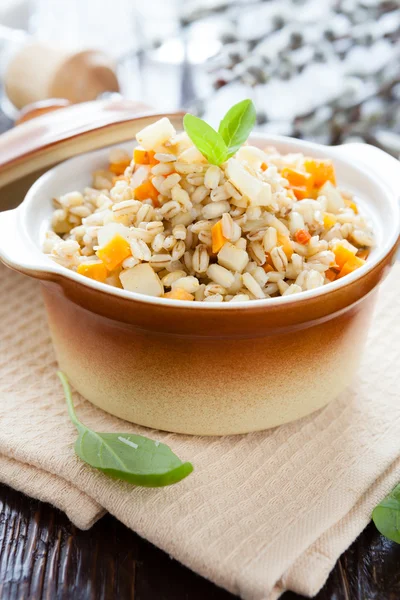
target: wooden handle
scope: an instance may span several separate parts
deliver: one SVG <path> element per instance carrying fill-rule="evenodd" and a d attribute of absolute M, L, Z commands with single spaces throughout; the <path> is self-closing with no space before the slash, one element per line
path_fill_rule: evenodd
<path fill-rule="evenodd" d="M 33 42 L 23 47 L 12 59 L 5 74 L 5 89 L 10 100 L 17 108 L 21 108 L 31 103 L 51 98 L 63 98 L 73 103 L 82 102 L 95 99 L 102 93 L 108 91 L 119 91 L 119 86 L 115 71 L 115 66 L 112 60 L 102 52 L 94 50 L 88 50 L 77 53 L 66 52 L 37 42 Z"/>

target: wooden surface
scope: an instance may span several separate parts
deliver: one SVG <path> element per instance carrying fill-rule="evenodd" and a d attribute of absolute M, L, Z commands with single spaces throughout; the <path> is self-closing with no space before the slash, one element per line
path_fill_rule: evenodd
<path fill-rule="evenodd" d="M 109 515 L 102 518 L 92 529 L 84 532 L 76 529 L 61 512 L 48 505 L 26 497 L 0 484 L 0 600 L 41 599 L 110 600 L 235 600 L 232 595 L 193 573 L 135 534 Z M 371 524 L 338 562 L 323 590 L 317 595 L 317 600 L 400 600 L 400 546 L 385 540 Z M 282 600 L 298 600 L 302 597 L 291 593 L 283 595 Z"/>

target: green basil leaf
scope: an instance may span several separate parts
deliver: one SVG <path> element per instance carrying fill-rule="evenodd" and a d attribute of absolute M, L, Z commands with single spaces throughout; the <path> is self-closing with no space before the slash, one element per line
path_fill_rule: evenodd
<path fill-rule="evenodd" d="M 196 147 L 211 164 L 218 165 L 222 164 L 227 158 L 227 147 L 222 136 L 203 120 L 190 114 L 186 114 L 183 120 L 184 128 L 186 132 Z"/>
<path fill-rule="evenodd" d="M 256 111 L 253 102 L 248 99 L 235 104 L 226 114 L 222 120 L 219 127 L 219 131 L 228 149 L 228 158 L 234 154 L 244 143 L 248 138 L 251 131 L 254 126 L 256 119 Z"/>
<path fill-rule="evenodd" d="M 75 452 L 83 461 L 112 478 L 126 481 L 135 485 L 147 487 L 159 487 L 177 483 L 190 474 L 193 470 L 192 464 L 188 462 L 184 463 L 176 456 L 168 446 L 140 435 L 123 433 L 99 433 L 90 429 L 79 421 L 74 410 L 70 388 L 67 380 L 64 374 L 59 371 L 58 375 L 63 386 L 70 418 L 77 428 L 79 435 L 75 445 Z"/>
<path fill-rule="evenodd" d="M 372 513 L 372 518 L 376 526 L 380 533 L 389 539 L 397 543 L 400 543 L 400 483 L 375 507 Z"/>

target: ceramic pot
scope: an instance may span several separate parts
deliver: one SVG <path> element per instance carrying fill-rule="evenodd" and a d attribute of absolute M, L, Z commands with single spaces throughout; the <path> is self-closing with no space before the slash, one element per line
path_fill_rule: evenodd
<path fill-rule="evenodd" d="M 0 214 L 0 259 L 10 267 L 41 280 L 51 333 L 58 361 L 74 387 L 86 398 L 109 413 L 144 426 L 188 434 L 217 435 L 242 433 L 273 427 L 309 414 L 331 401 L 349 384 L 357 368 L 367 334 L 378 285 L 393 263 L 399 242 L 400 227 L 398 197 L 400 186 L 400 163 L 376 148 L 361 144 L 330 147 L 277 136 L 253 135 L 251 143 L 262 146 L 273 144 L 282 152 L 294 151 L 334 160 L 340 185 L 357 195 L 361 209 L 373 222 L 378 243 L 364 266 L 347 276 L 320 288 L 292 296 L 230 304 L 185 302 L 140 295 L 90 280 L 55 263 L 41 252 L 42 240 L 52 212 L 51 197 L 88 185 L 91 172 L 106 163 L 107 149 L 79 155 L 51 169 L 35 182 L 18 208 Z M 150 115 L 130 119 L 129 130 L 132 135 L 153 119 Z M 129 149 L 134 145 L 118 144 Z"/>

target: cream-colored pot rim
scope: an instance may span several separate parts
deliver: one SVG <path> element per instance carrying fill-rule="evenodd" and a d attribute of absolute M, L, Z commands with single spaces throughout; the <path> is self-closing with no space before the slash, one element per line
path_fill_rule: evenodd
<path fill-rule="evenodd" d="M 289 296 L 283 296 L 269 299 L 230 303 L 212 303 L 188 302 L 148 296 L 127 291 L 89 279 L 57 264 L 42 252 L 40 245 L 47 227 L 51 209 L 51 196 L 45 196 L 52 189 L 52 195 L 61 194 L 68 190 L 63 189 L 63 181 L 79 179 L 79 175 L 87 174 L 88 180 L 93 169 L 105 163 L 109 148 L 104 148 L 76 156 L 59 164 L 40 177 L 29 190 L 23 202 L 17 209 L 0 214 L 0 258 L 11 267 L 40 278 L 47 279 L 63 277 L 72 280 L 103 293 L 156 305 L 191 308 L 190 310 L 224 311 L 281 305 L 293 306 L 300 301 L 326 295 L 361 278 L 379 264 L 392 250 L 399 238 L 400 228 L 399 194 L 400 186 L 400 162 L 375 147 L 364 144 L 351 144 L 333 147 L 286 137 L 253 133 L 250 139 L 251 143 L 262 146 L 274 145 L 282 152 L 300 152 L 311 156 L 334 159 L 340 185 L 358 195 L 362 207 L 370 219 L 377 238 L 377 245 L 364 266 L 345 277 L 316 289 Z M 34 215 L 43 211 L 44 203 L 48 203 L 47 218 L 38 223 Z M 126 143 L 117 146 L 127 147 Z"/>

